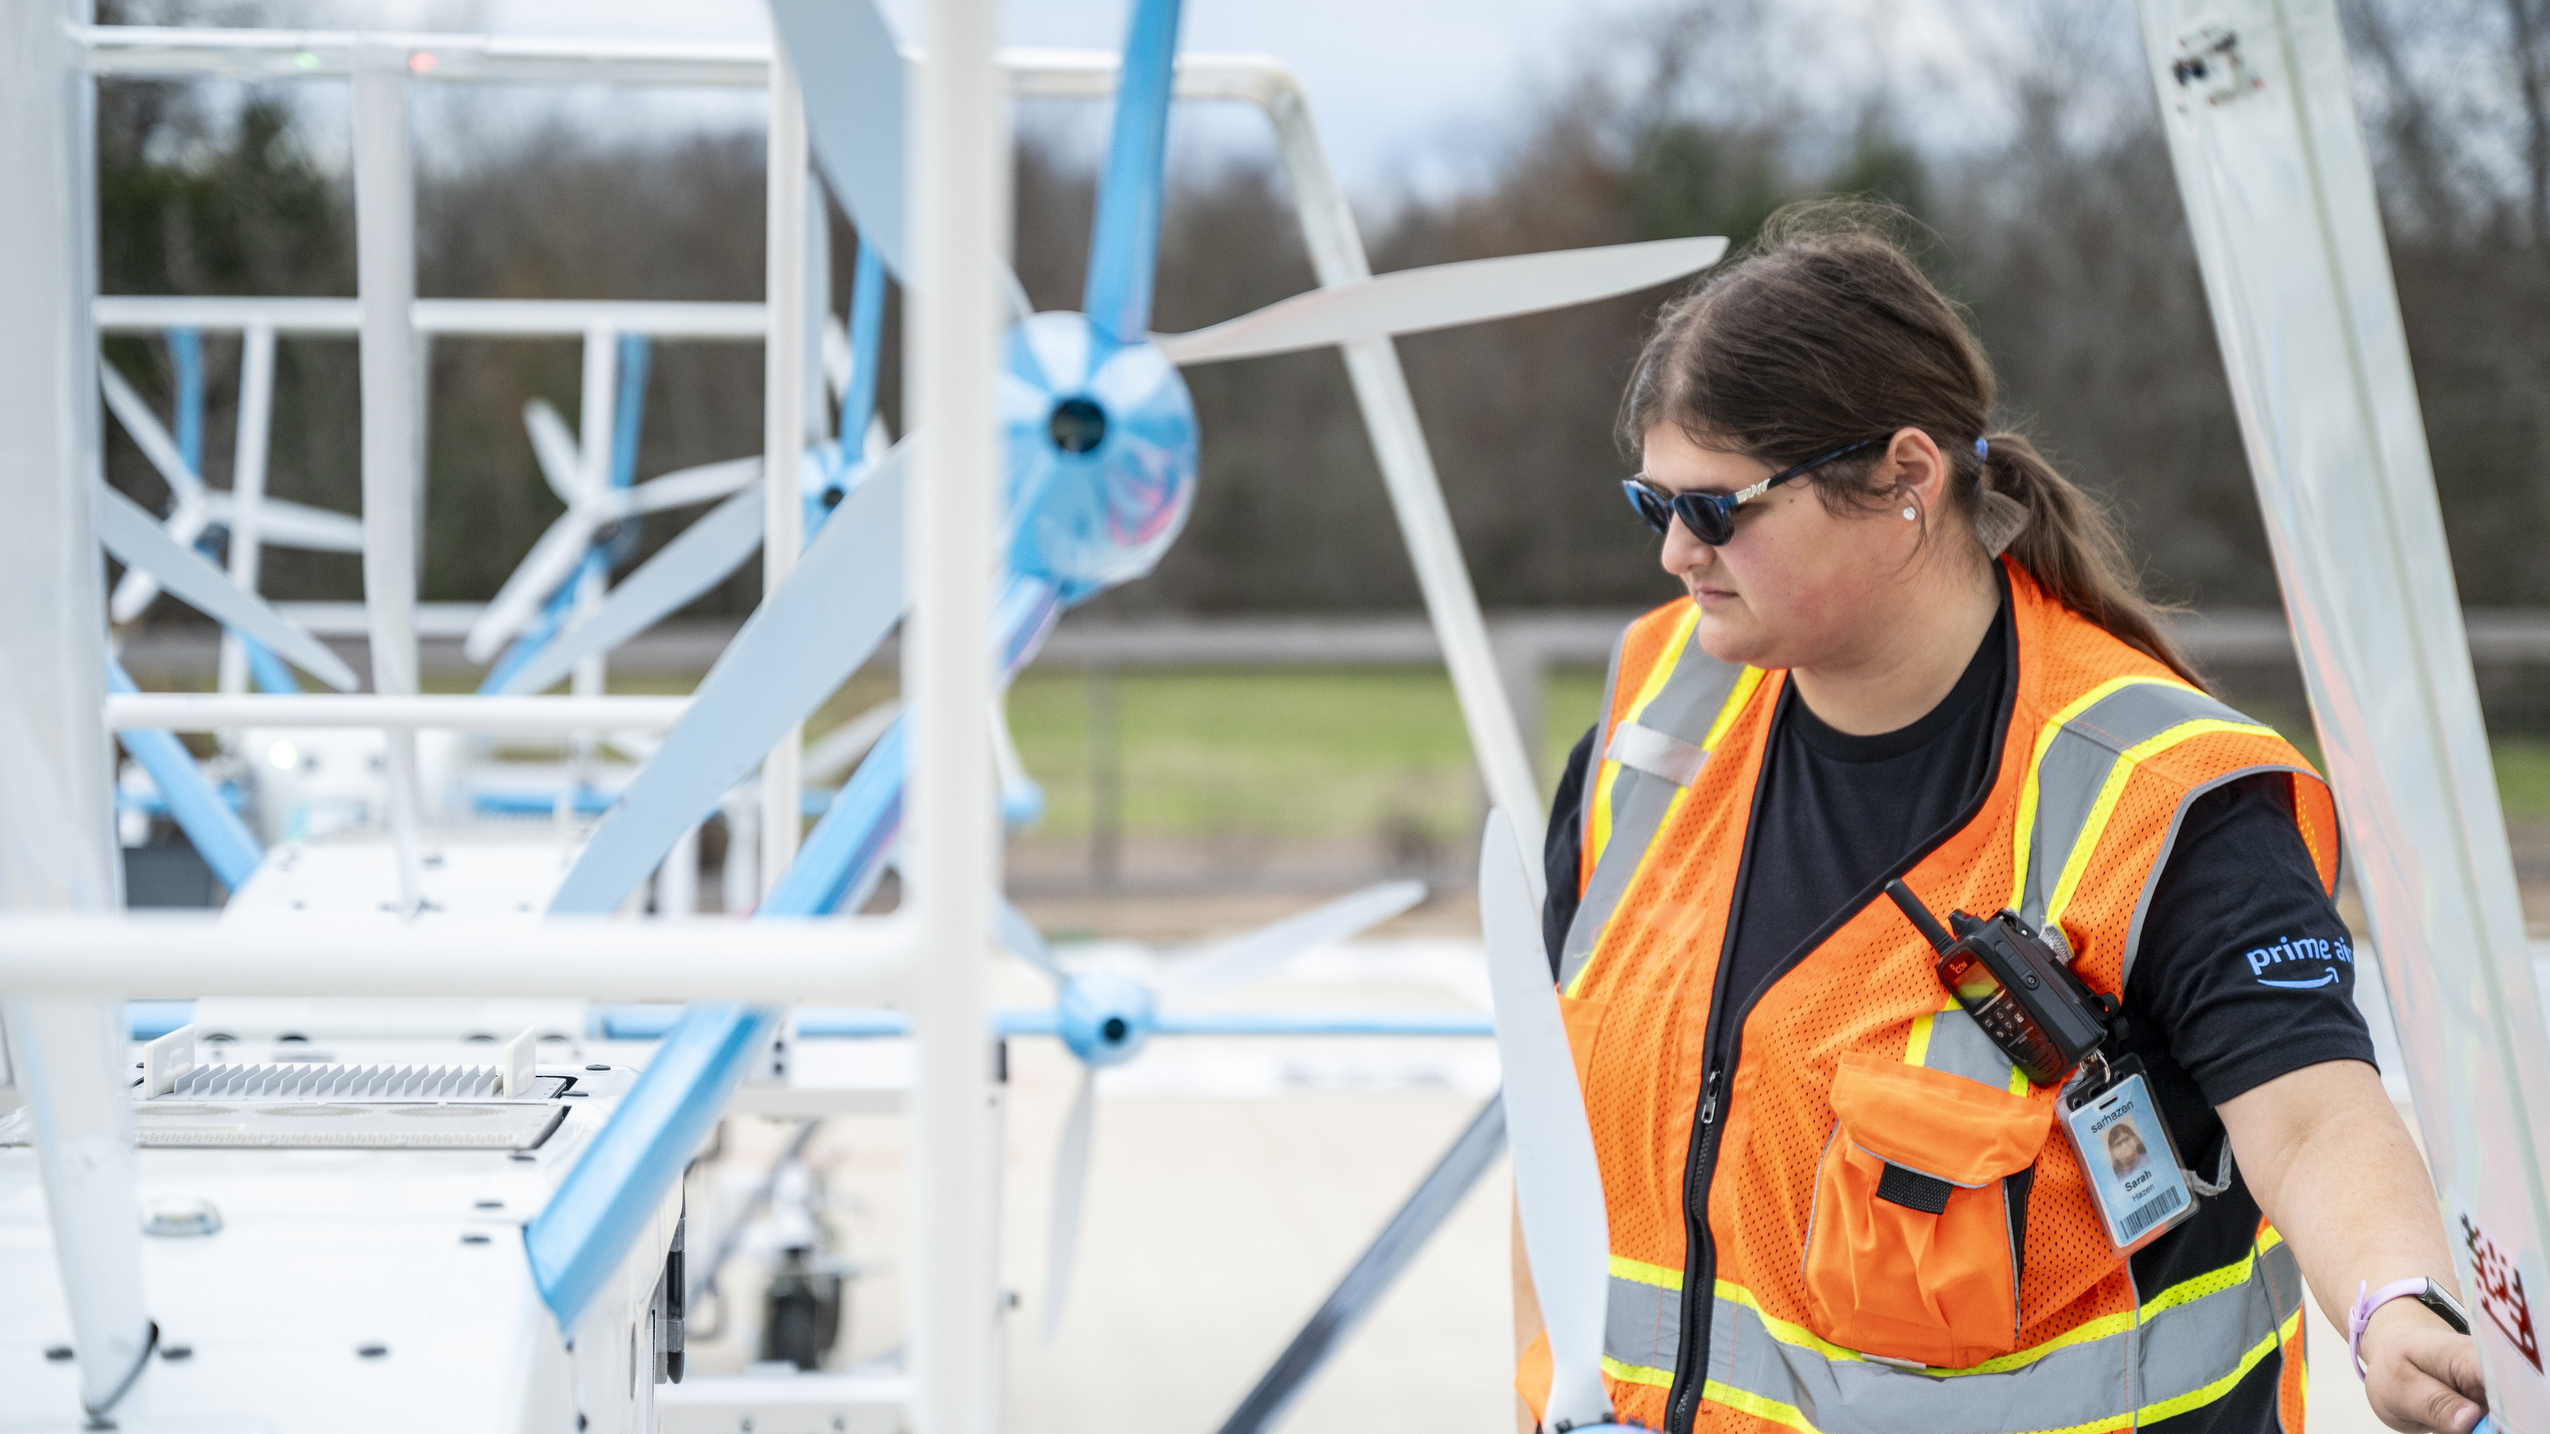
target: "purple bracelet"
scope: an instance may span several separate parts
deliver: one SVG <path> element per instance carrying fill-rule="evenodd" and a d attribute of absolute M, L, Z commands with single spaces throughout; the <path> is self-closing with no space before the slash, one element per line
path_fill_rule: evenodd
<path fill-rule="evenodd" d="M 2366 1377 L 2367 1369 L 2360 1352 L 2361 1338 L 2374 1312 L 2392 1300 L 2421 1296 L 2430 1282 L 2423 1276 L 2393 1282 L 2367 1295 L 2366 1285 L 2360 1281 L 2358 1297 L 2350 1311 L 2348 1340 L 2349 1354 L 2361 1381 Z"/>

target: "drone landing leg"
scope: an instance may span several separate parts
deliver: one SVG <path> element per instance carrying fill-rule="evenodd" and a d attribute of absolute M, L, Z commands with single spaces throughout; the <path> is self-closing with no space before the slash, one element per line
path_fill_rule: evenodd
<path fill-rule="evenodd" d="M 1505 1148 L 1505 1122 L 1501 1096 L 1489 1100 L 1226 1421 L 1219 1434 L 1260 1434 L 1274 1427 L 1295 1398 L 1306 1388 Z"/>

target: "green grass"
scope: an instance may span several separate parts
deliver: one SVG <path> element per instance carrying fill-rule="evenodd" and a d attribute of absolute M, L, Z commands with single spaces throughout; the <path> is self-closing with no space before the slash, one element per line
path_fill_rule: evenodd
<path fill-rule="evenodd" d="M 2502 803 L 2509 820 L 2538 820 L 2550 818 L 2550 739 L 2535 737 L 2501 737 L 2492 742 L 2497 781 Z"/>
<path fill-rule="evenodd" d="M 1121 817 L 1125 831 L 1144 834 L 1257 835 L 1299 838 L 1400 833 L 1451 840 L 1474 825 L 1479 801 L 1469 745 L 1450 684 L 1441 673 L 1415 670 L 1122 674 L 1112 681 Z M 1011 693 L 1010 716 L 1023 759 L 1048 793 L 1044 834 L 1065 838 L 1090 829 L 1103 764 L 1104 687 L 1083 674 L 1030 672 Z M 1549 705 L 1574 725 L 1543 745 L 1550 779 L 1594 706 L 1593 681 L 1554 682 Z"/>
<path fill-rule="evenodd" d="M 1121 821 L 1127 835 L 1256 836 L 1297 839 L 1421 834 L 1436 841 L 1463 839 L 1476 823 L 1481 799 L 1466 736 L 1448 678 L 1425 668 L 1126 673 L 1114 678 Z M 1091 736 L 1098 693 L 1085 673 L 1029 670 L 1012 692 L 1009 714 L 1022 756 L 1049 798 L 1041 835 L 1070 840 L 1091 829 L 1098 755 Z M 1545 693 L 1536 757 L 1544 789 L 1554 786 L 1570 747 L 1597 714 L 1602 676 L 1592 671 L 1554 672 Z M 2510 820 L 2550 820 L 2550 737 L 2500 735 L 2493 743 L 2501 799 Z M 807 730 L 818 733 L 892 694 L 890 679 L 864 674 L 818 712 Z M 2254 714 L 2286 733 L 2316 763 L 2319 750 L 2306 712 L 2260 708 Z M 619 690 L 682 691 L 686 683 L 613 684 Z"/>

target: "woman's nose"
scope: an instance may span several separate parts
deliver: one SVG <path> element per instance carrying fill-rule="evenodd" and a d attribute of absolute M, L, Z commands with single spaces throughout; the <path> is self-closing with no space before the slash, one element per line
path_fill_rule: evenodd
<path fill-rule="evenodd" d="M 1680 578 L 1708 565 L 1715 557 L 1715 549 L 1699 541 L 1677 517 L 1670 524 L 1661 549 L 1661 565 L 1668 574 Z"/>

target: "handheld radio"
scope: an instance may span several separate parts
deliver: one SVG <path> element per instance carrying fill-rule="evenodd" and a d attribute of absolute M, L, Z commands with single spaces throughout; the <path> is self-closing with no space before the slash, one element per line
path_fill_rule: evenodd
<path fill-rule="evenodd" d="M 1885 891 L 1938 953 L 1937 977 L 1981 1028 L 2036 1087 L 2054 1088 L 2103 1042 L 2119 1006 L 2114 997 L 2090 991 L 2034 930 L 2007 909 L 1981 920 L 1961 910 L 1950 913 L 1953 937 L 1900 879 L 1888 883 Z"/>

